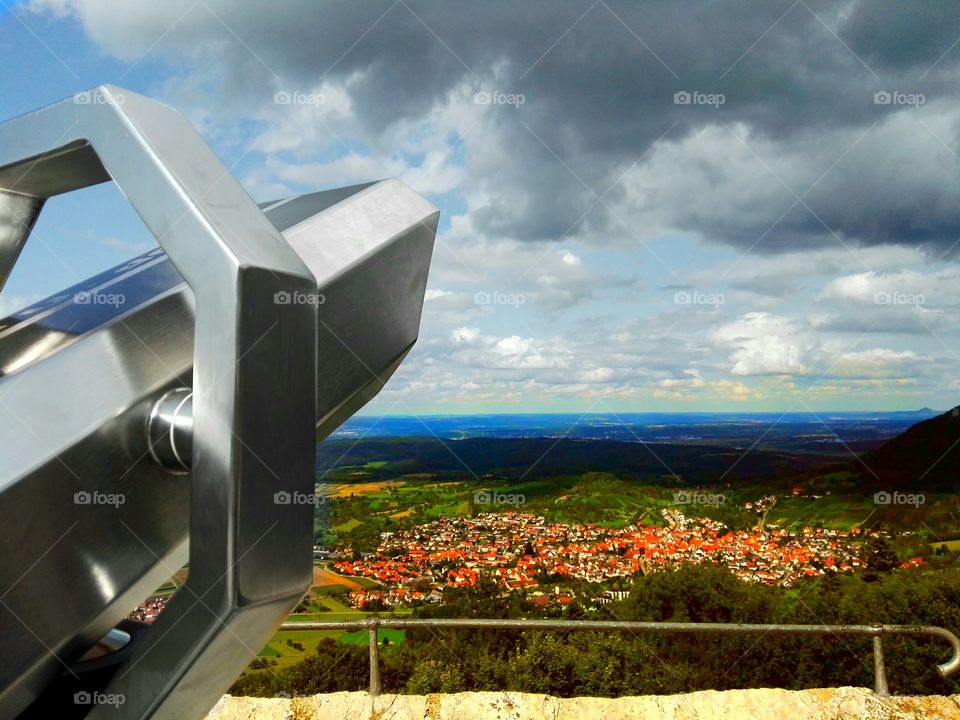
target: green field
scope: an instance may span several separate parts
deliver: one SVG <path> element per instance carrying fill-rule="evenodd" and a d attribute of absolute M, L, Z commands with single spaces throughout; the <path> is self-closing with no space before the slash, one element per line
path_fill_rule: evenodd
<path fill-rule="evenodd" d="M 344 523 L 334 526 L 334 530 L 340 533 L 348 533 L 364 523 L 356 518 L 352 518 Z"/>
<path fill-rule="evenodd" d="M 817 499 L 801 498 L 779 498 L 777 503 L 767 515 L 767 526 L 773 525 L 787 529 L 797 529 L 805 525 L 816 526 L 821 525 L 826 528 L 837 529 L 848 529 L 852 527 L 863 527 L 865 523 L 877 509 L 872 498 L 861 496 L 828 496 Z"/>
<path fill-rule="evenodd" d="M 335 639 L 341 636 L 344 632 L 335 630 L 325 631 L 296 631 L 278 632 L 260 652 L 257 657 L 277 661 L 276 669 L 281 669 L 293 665 L 314 652 L 321 639 L 329 637 Z M 286 644 L 287 639 L 301 644 L 305 648 L 301 651 Z"/>
<path fill-rule="evenodd" d="M 378 630 L 378 638 L 382 642 L 385 638 L 391 644 L 402 642 L 405 638 L 405 631 L 396 629 L 386 628 L 382 628 Z M 339 638 L 340 642 L 352 644 L 357 644 L 368 645 L 369 641 L 369 634 L 367 630 L 359 630 L 344 635 Z"/>
<path fill-rule="evenodd" d="M 935 550 L 939 549 L 944 546 L 951 552 L 956 553 L 960 553 L 960 538 L 955 540 L 943 541 L 937 541 L 930 543 L 932 549 Z"/>
<path fill-rule="evenodd" d="M 817 499 L 801 498 L 781 498 L 767 516 L 767 524 L 775 524 L 782 528 L 795 529 L 807 525 L 836 529 L 848 529 L 852 527 L 870 528 L 881 526 L 893 531 L 912 531 L 936 537 L 956 537 L 958 529 L 957 520 L 958 505 L 956 495 L 926 494 L 923 505 L 877 505 L 872 495 L 833 495 Z"/>
<path fill-rule="evenodd" d="M 310 591 L 319 596 L 340 596 L 349 594 L 349 589 L 343 585 L 335 584 L 331 584 L 328 585 L 313 586 Z"/>
<path fill-rule="evenodd" d="M 351 576 L 350 579 L 362 586 L 366 588 L 372 588 L 381 587 L 382 584 L 371 578 L 364 577 L 358 576 Z"/>
<path fill-rule="evenodd" d="M 258 654 L 258 658 L 270 661 L 269 669 L 274 671 L 288 667 L 314 652 L 319 642 L 326 637 L 350 644 L 366 644 L 368 640 L 368 630 L 349 632 L 342 630 L 287 630 L 277 632 Z M 335 596 L 324 595 L 310 602 L 314 604 L 321 604 L 330 610 L 323 612 L 299 613 L 290 615 L 287 619 L 287 623 L 303 623 L 353 621 L 362 621 L 373 615 L 350 607 Z M 392 644 L 403 642 L 406 634 L 402 630 L 382 629 L 378 632 L 381 638 L 385 638 Z M 408 616 L 412 610 L 405 608 L 398 608 L 391 614 L 399 616 Z M 287 644 L 287 640 L 303 645 L 302 651 Z M 264 672 L 264 669 L 249 669 L 245 672 Z"/>

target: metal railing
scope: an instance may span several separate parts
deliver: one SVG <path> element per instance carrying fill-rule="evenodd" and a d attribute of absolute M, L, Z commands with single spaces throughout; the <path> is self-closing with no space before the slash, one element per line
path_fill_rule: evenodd
<path fill-rule="evenodd" d="M 370 696 L 378 696 L 381 690 L 378 629 L 452 628 L 457 629 L 515 629 L 554 632 L 585 631 L 606 631 L 646 633 L 740 634 L 845 635 L 868 636 L 873 638 L 874 675 L 875 679 L 874 691 L 877 696 L 889 697 L 882 641 L 883 635 L 920 635 L 941 637 L 952 646 L 952 658 L 936 666 L 940 675 L 945 678 L 960 668 L 960 639 L 949 630 L 935 626 L 907 625 L 807 625 L 673 622 L 587 621 L 500 619 L 398 619 L 373 617 L 362 621 L 320 622 L 296 622 L 282 624 L 279 630 L 354 630 L 367 629 L 369 633 L 370 671 Z"/>

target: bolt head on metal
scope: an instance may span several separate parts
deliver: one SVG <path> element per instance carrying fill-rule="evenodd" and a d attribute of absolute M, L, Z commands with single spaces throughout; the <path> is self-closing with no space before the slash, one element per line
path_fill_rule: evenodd
<path fill-rule="evenodd" d="M 149 414 L 146 428 L 150 454 L 157 463 L 171 470 L 184 472 L 189 470 L 191 466 L 193 424 L 192 407 L 193 392 L 187 388 L 175 388 L 165 393 L 153 406 Z"/>

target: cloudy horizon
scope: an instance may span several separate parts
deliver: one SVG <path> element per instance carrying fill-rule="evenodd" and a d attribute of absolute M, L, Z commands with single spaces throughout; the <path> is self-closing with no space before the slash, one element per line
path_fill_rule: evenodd
<path fill-rule="evenodd" d="M 3 120 L 105 82 L 158 98 L 185 113 L 257 201 L 396 176 L 436 203 L 442 213 L 419 342 L 367 414 L 444 414 L 489 412 L 786 411 L 944 409 L 960 404 L 960 265 L 960 12 L 948 3 L 782 1 L 763 3 L 494 2 L 464 6 L 408 0 L 342 4 L 292 2 L 270 8 L 205 0 L 111 3 L 100 0 L 31 0 L 0 9 Z M 51 202 L 0 300 L 2 315 L 151 247 L 152 241 L 113 190 L 100 188 Z"/>

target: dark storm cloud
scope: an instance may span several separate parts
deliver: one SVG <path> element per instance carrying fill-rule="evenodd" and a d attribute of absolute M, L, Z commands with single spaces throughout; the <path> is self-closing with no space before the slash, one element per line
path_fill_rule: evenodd
<path fill-rule="evenodd" d="M 654 142 L 679 143 L 706 127 L 748 127 L 752 140 L 766 139 L 773 157 L 756 157 L 753 170 L 775 185 L 765 168 L 785 148 L 801 159 L 828 143 L 833 153 L 795 178 L 799 186 L 761 208 L 737 189 L 748 179 L 694 148 L 676 157 L 675 173 L 701 175 L 695 199 L 674 191 L 644 208 L 649 221 L 741 247 L 769 252 L 834 243 L 911 243 L 946 248 L 960 236 L 960 193 L 954 180 L 960 179 L 957 134 L 950 124 L 937 136 L 920 125 L 934 108 L 957 119 L 957 64 L 960 59 L 960 6 L 955 3 L 888 3 L 769 0 L 764 2 L 509 0 L 472 3 L 398 1 L 321 3 L 312 0 L 267 6 L 209 3 L 221 21 L 193 13 L 170 31 L 164 43 L 177 43 L 223 66 L 223 85 L 232 97 L 264 97 L 278 87 L 313 87 L 323 78 L 342 81 L 353 77 L 349 92 L 364 135 L 373 139 L 398 120 L 419 118 L 465 81 L 475 90 L 524 94 L 522 107 L 492 107 L 481 138 L 468 137 L 465 192 L 483 191 L 489 203 L 472 211 L 473 224 L 482 232 L 521 239 L 554 239 L 573 233 L 629 238 L 635 234 L 625 183 L 613 184 L 634 162 L 641 169 L 652 160 Z M 831 168 L 849 148 L 850 141 L 830 141 L 881 124 L 904 112 L 915 112 L 911 122 L 902 124 L 904 137 L 919 135 L 941 182 L 928 182 L 923 168 L 900 168 L 879 162 L 874 145 Z M 921 110 L 873 102 L 878 90 L 923 95 L 926 103 Z M 830 167 L 830 178 L 793 210 L 789 204 Z M 729 218 L 709 207 L 694 207 L 714 195 L 723 199 Z M 674 102 L 677 92 L 703 93 L 705 104 Z M 208 46 L 193 23 L 200 23 L 219 42 Z M 148 39 L 167 29 L 158 21 L 141 34 Z M 484 141 L 500 150 L 486 162 Z M 778 230 L 755 245 L 774 221 Z M 875 195 L 863 197 L 863 176 Z M 223 37 L 225 25 L 243 42 Z"/>
<path fill-rule="evenodd" d="M 960 15 L 954 0 L 926 0 L 922 2 L 903 2 L 898 0 L 857 3 L 841 35 L 853 50 L 868 62 L 877 64 L 881 68 L 912 68 L 925 72 L 954 46 L 960 36 Z"/>
<path fill-rule="evenodd" d="M 412 1 L 403 3 L 379 2 L 326 5 L 316 3 L 287 5 L 256 14 L 221 8 L 226 20 L 251 34 L 240 36 L 259 41 L 255 50 L 269 67 L 302 83 L 364 71 L 367 77 L 351 91 L 371 129 L 379 130 L 399 117 L 417 116 L 464 77 L 475 77 L 480 85 L 491 81 L 491 67 L 502 60 L 509 63 L 499 89 L 524 93 L 539 135 L 553 148 L 600 156 L 643 148 L 676 121 L 688 129 L 707 119 L 747 120 L 772 133 L 785 133 L 797 128 L 873 120 L 877 109 L 861 100 L 882 83 L 813 14 L 845 33 L 856 29 L 832 16 L 835 3 L 774 1 L 759 3 L 529 1 L 525 2 L 425 3 Z M 674 105 L 675 91 L 723 92 L 729 100 L 717 111 Z M 913 45 L 924 45 L 924 37 L 911 37 Z M 944 48 L 938 43 L 928 54 L 938 55 Z M 866 37 L 858 45 L 869 47 Z"/>

